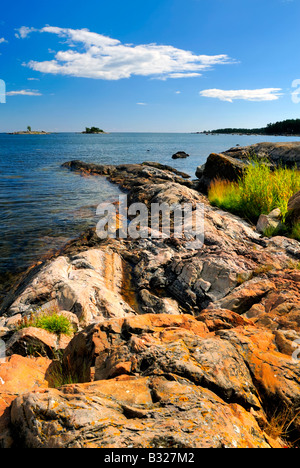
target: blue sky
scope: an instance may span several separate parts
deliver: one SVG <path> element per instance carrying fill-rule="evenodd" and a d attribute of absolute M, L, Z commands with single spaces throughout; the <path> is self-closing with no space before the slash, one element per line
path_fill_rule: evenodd
<path fill-rule="evenodd" d="M 76 0 L 54 0 L 48 2 L 28 1 L 4 3 L 0 17 L 0 79 L 5 81 L 7 94 L 6 104 L 0 104 L 0 132 L 26 129 L 28 124 L 34 129 L 53 131 L 81 131 L 87 126 L 98 126 L 108 131 L 192 132 L 223 127 L 259 127 L 278 120 L 300 117 L 300 106 L 297 91 L 300 86 L 299 33 L 300 0 L 146 0 L 142 2 L 138 0 L 90 0 L 86 5 Z"/>

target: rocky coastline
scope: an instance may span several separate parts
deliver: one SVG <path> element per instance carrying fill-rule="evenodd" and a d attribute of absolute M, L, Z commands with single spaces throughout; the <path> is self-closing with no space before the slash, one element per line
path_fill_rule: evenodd
<path fill-rule="evenodd" d="M 154 162 L 140 164 L 102 165 L 73 161 L 64 164 L 65 169 L 96 177 L 106 177 L 122 189 L 131 203 L 203 204 L 205 208 L 205 241 L 201 250 L 188 250 L 188 238 L 101 239 L 92 228 L 46 260 L 33 267 L 7 295 L 0 309 L 0 338 L 5 343 L 7 359 L 0 363 L 0 447 L 53 448 L 280 448 L 292 445 L 300 436 L 300 363 L 292 357 L 299 347 L 300 333 L 300 242 L 284 237 L 264 238 L 254 227 L 238 217 L 211 206 L 205 194 L 208 180 L 217 174 L 216 157 L 211 155 L 206 166 L 197 170 L 197 180 L 191 180 L 187 174 Z M 47 310 L 55 309 L 70 319 L 75 331 L 73 336 L 60 336 L 32 327 L 18 328 L 19 323 L 40 309 Z M 235 169 L 230 166 L 228 173 L 239 171 L 244 149 L 240 148 L 221 155 L 221 161 L 239 160 Z M 58 386 L 58 373 L 71 379 Z M 291 162 L 300 162 L 293 152 Z"/>

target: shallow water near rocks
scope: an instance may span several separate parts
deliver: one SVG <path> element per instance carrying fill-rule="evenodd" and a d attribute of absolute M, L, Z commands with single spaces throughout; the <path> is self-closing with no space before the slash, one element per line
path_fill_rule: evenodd
<path fill-rule="evenodd" d="M 18 271 L 22 271 L 38 260 L 50 251 L 54 251 L 89 227 L 95 226 L 97 222 L 96 207 L 103 201 L 117 199 L 120 193 L 119 189 L 104 178 L 81 176 L 61 167 L 64 162 L 77 159 L 89 162 L 108 164 L 139 163 L 146 161 L 155 161 L 172 166 L 193 176 L 198 165 L 204 164 L 210 152 L 220 152 L 237 145 L 243 146 L 263 141 L 296 141 L 296 138 L 228 135 L 162 134 L 133 133 L 129 134 L 116 133 L 105 135 L 62 134 L 47 135 L 10 135 L 0 134 L 0 224 L 1 228 L 0 245 L 0 300 L 7 286 Z M 185 151 L 191 156 L 183 160 L 172 160 L 172 155 L 179 151 Z"/>

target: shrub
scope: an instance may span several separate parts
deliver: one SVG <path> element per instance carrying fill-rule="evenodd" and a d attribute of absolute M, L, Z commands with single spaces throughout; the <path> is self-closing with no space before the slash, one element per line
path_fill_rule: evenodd
<path fill-rule="evenodd" d="M 264 163 L 253 158 L 252 162 L 246 170 L 244 177 L 236 183 L 232 183 L 217 179 L 213 181 L 209 189 L 209 199 L 212 204 L 250 220 L 255 223 L 261 214 L 268 214 L 276 208 L 280 208 L 283 222 L 285 221 L 288 210 L 288 201 L 296 192 L 300 190 L 300 172 L 296 169 L 278 168 L 273 172 L 265 160 Z"/>

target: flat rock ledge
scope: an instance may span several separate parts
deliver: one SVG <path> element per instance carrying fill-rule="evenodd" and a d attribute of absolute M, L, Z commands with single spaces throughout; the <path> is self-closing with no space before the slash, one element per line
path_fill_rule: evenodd
<path fill-rule="evenodd" d="M 130 200 L 146 203 L 202 203 L 205 207 L 205 241 L 200 251 L 186 248 L 190 239 L 161 238 L 100 240 L 94 230 L 90 230 L 45 261 L 33 267 L 7 297 L 0 312 L 1 338 L 10 343 L 13 355 L 0 365 L 0 447 L 62 448 L 153 448 L 157 447 L 176 448 L 226 447 L 235 448 L 277 448 L 289 445 L 300 437 L 300 365 L 295 355 L 300 337 L 300 243 L 280 236 L 265 240 L 244 220 L 210 206 L 205 196 L 198 192 L 188 175 L 157 163 L 151 163 L 117 166 L 103 166 L 74 161 L 64 164 L 66 168 L 94 176 L 104 176 L 127 192 Z M 72 374 L 74 383 L 56 388 L 57 362 L 46 357 L 34 361 L 27 355 L 20 356 L 14 338 L 16 322 L 35 311 L 38 306 L 47 309 L 54 307 L 73 315 L 79 332 L 62 346 L 60 368 L 64 375 Z M 278 433 L 275 423 L 279 416 L 286 419 L 284 427 L 289 428 L 289 440 L 283 440 L 284 432 Z M 25 369 L 30 369 L 31 381 L 11 388 L 9 381 L 21 381 Z"/>

